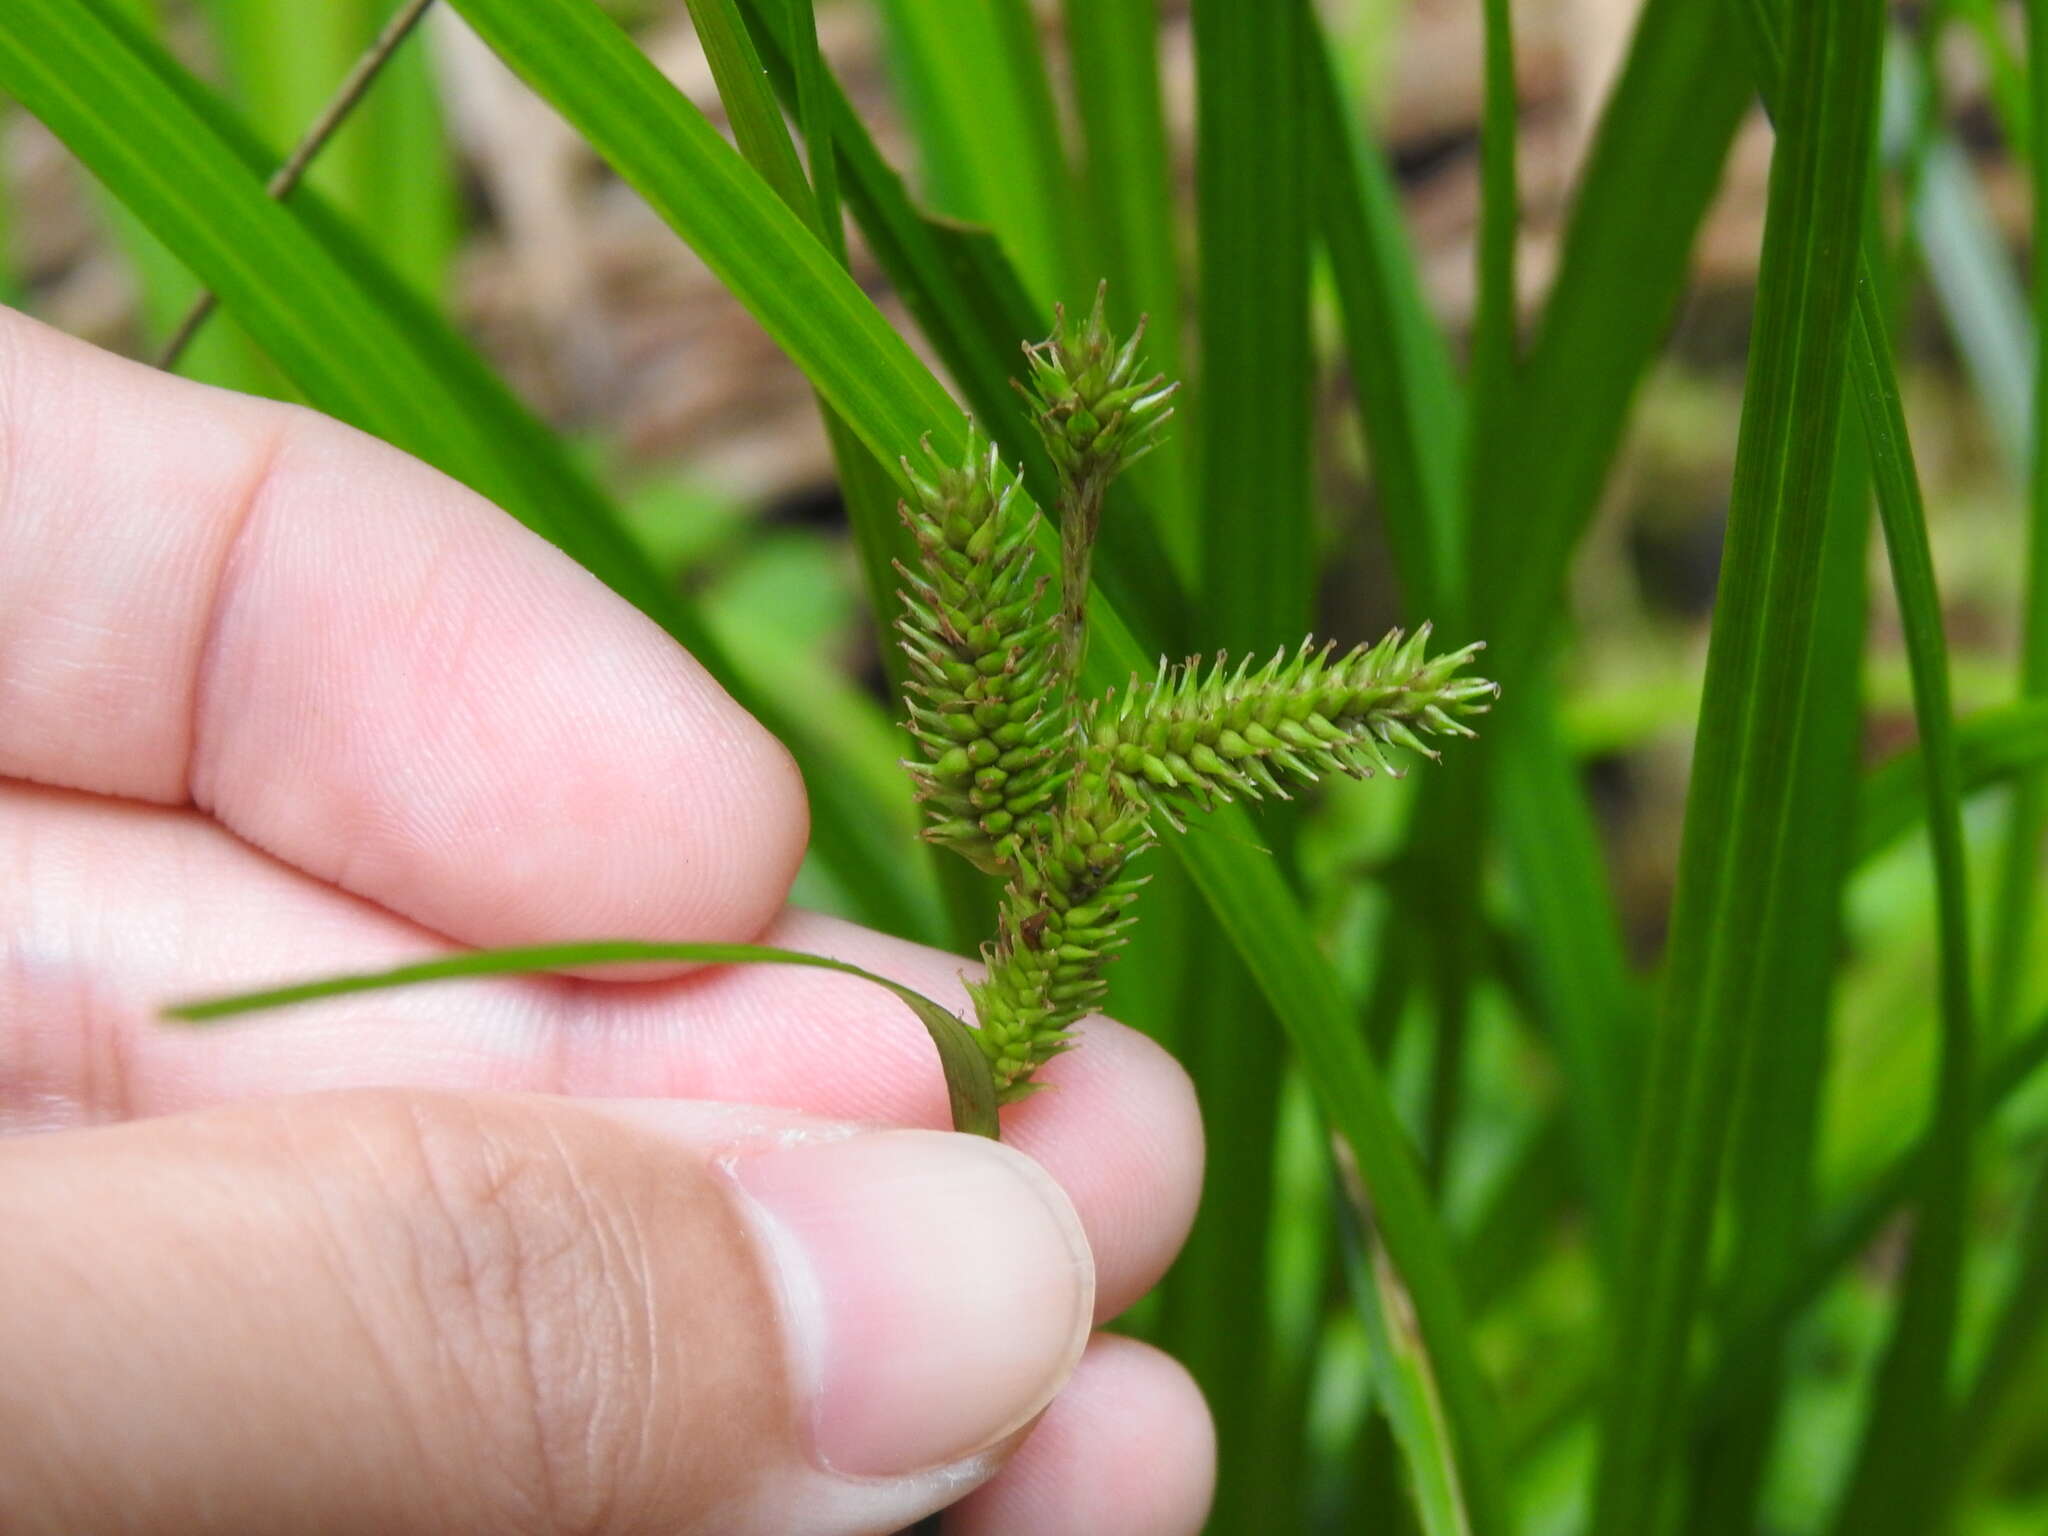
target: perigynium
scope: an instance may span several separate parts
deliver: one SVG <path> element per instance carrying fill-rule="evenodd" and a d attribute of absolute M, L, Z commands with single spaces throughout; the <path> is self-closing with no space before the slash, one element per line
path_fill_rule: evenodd
<path fill-rule="evenodd" d="M 1128 867 L 1154 841 L 1156 820 L 1181 830 L 1184 812 L 1236 797 L 1282 796 L 1328 772 L 1399 775 L 1398 749 L 1436 757 L 1427 737 L 1472 735 L 1464 719 L 1489 707 L 1496 685 L 1462 673 L 1481 645 L 1428 656 L 1429 625 L 1342 653 L 1308 639 L 1264 661 L 1192 658 L 1084 704 L 1077 698 L 1090 558 L 1108 484 L 1155 443 L 1175 388 L 1141 369 L 1142 325 L 1123 342 L 1109 332 L 1100 290 L 1087 320 L 1075 326 L 1058 310 L 1052 336 L 1025 348 L 1030 379 L 1021 385 L 1057 474 L 1061 556 L 1057 602 L 1033 567 L 1037 517 L 998 450 L 971 427 L 961 464 L 903 465 L 915 495 L 901 509 L 917 545 L 917 569 L 906 569 L 899 628 L 911 663 L 908 727 L 922 755 L 907 764 L 929 816 L 924 835 L 1005 881 L 995 936 L 983 949 L 987 978 L 969 987 L 1000 1100 L 1013 1101 L 1033 1090 L 1032 1073 L 1071 1043 L 1072 1026 L 1104 999 L 1106 962 L 1123 944 L 1141 879 Z"/>

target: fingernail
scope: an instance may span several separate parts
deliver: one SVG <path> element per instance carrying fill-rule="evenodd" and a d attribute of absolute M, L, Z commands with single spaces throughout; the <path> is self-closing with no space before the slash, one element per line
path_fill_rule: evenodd
<path fill-rule="evenodd" d="M 835 1473 L 865 1477 L 901 1476 L 958 1461 L 987 1448 L 1030 1422 L 1067 1380 L 1086 1345 L 1093 1305 L 1093 1262 L 1072 1204 L 1048 1175 L 1022 1154 L 979 1137 L 903 1129 L 741 1153 L 727 1164 L 761 1231 L 780 1285 L 796 1386 L 808 1413 L 816 1458 Z"/>

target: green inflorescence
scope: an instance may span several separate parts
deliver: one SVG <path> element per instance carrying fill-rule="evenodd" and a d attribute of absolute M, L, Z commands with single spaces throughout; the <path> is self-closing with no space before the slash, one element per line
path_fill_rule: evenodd
<path fill-rule="evenodd" d="M 983 949 L 987 979 L 969 986 L 980 1028 L 977 1038 L 992 1061 L 999 1099 L 1010 1102 L 1031 1091 L 1030 1073 L 1071 1044 L 1071 1027 L 1100 1003 L 1108 988 L 1104 968 L 1132 922 L 1128 909 L 1145 879 L 1127 874 L 1127 866 L 1152 840 L 1147 806 L 1110 783 L 1085 786 L 1076 781 L 1076 791 L 1052 819 L 1050 834 L 1033 844 L 1002 894 L 996 938 Z"/>
<path fill-rule="evenodd" d="M 984 947 L 987 978 L 970 986 L 982 1044 L 1004 1102 L 1033 1091 L 1033 1072 L 1071 1044 L 1073 1026 L 1104 999 L 1106 963 L 1122 944 L 1142 881 L 1128 867 L 1153 841 L 1155 818 L 1181 829 L 1183 812 L 1242 796 L 1286 795 L 1327 772 L 1398 774 L 1394 748 L 1436 757 L 1426 738 L 1472 735 L 1465 719 L 1488 708 L 1496 685 L 1462 673 L 1481 646 L 1428 656 L 1429 626 L 1342 653 L 1308 640 L 1260 665 L 1193 658 L 1080 708 L 1074 699 L 1083 645 L 1089 559 L 1107 485 L 1156 441 L 1174 389 L 1141 373 L 1138 331 L 1121 344 L 1108 330 L 1100 291 L 1088 319 L 1076 327 L 1059 311 L 1052 337 L 1026 347 L 1033 416 L 1060 478 L 1060 603 L 1056 607 L 1032 564 L 1037 518 L 995 449 L 971 427 L 964 461 L 905 470 L 915 496 L 902 510 L 918 547 L 917 569 L 907 569 L 900 628 L 911 663 L 908 727 L 923 756 L 908 765 L 930 819 L 925 835 L 1005 880 L 995 938 Z"/>
<path fill-rule="evenodd" d="M 1202 808 L 1235 795 L 1288 797 L 1288 785 L 1314 781 L 1325 771 L 1370 778 L 1376 771 L 1401 776 L 1387 748 L 1404 748 L 1435 760 L 1440 756 L 1424 739 L 1428 735 L 1473 736 L 1461 717 L 1486 710 L 1498 690 L 1493 682 L 1459 674 L 1483 647 L 1477 643 L 1432 657 L 1425 655 L 1431 627 L 1424 623 L 1410 636 L 1397 631 L 1338 657 L 1334 645 L 1305 641 L 1291 656 L 1284 648 L 1255 671 L 1248 656 L 1232 671 L 1220 653 L 1206 671 L 1199 657 L 1173 667 L 1162 662 L 1158 679 L 1089 707 L 1082 723 L 1082 753 L 1153 804 L 1177 827 L 1179 804 Z"/>
<path fill-rule="evenodd" d="M 1127 340 L 1119 343 L 1106 322 L 1106 285 L 1099 289 L 1088 320 L 1076 328 L 1067 324 L 1062 310 L 1054 333 L 1043 342 L 1024 345 L 1031 383 L 1016 385 L 1027 397 L 1044 444 L 1065 485 L 1077 490 L 1096 477 L 1108 481 L 1150 450 L 1170 412 L 1166 404 L 1179 385 L 1143 374 L 1140 350 L 1145 329 L 1142 320 Z"/>
<path fill-rule="evenodd" d="M 924 444 L 932 472 L 922 475 L 903 462 L 917 498 L 901 509 L 918 548 L 917 570 L 897 567 L 907 582 L 899 627 L 910 665 L 908 726 L 924 756 L 909 768 L 929 814 L 928 839 L 954 849 L 989 874 L 1010 874 L 1026 841 L 1044 837 L 1063 766 L 1058 749 L 1067 729 L 1066 691 L 1057 675 L 1061 657 L 1054 619 L 1042 612 L 1046 584 L 1032 572 L 1035 515 L 1019 511 L 1018 486 L 1001 465 L 996 451 L 970 424 L 966 457 L 958 467 L 943 465 Z"/>

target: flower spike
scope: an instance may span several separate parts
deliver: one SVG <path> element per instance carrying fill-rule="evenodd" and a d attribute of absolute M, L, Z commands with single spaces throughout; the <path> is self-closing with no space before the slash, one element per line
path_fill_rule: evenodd
<path fill-rule="evenodd" d="M 1091 551 L 1109 482 L 1156 443 L 1175 387 L 1142 373 L 1142 323 L 1121 342 L 1109 329 L 1101 290 L 1083 323 L 1058 310 L 1051 337 L 1025 346 L 1030 379 L 1021 386 L 1058 475 L 1061 591 L 1056 609 L 1032 565 L 1037 517 L 994 446 L 970 424 L 961 462 L 944 463 L 926 443 L 923 462 L 902 464 L 913 495 L 902 510 L 917 546 L 915 569 L 906 569 L 898 629 L 912 668 L 906 706 L 920 758 L 907 764 L 930 819 L 924 835 L 1005 880 L 994 939 L 983 948 L 986 978 L 968 986 L 1000 1102 L 1034 1092 L 1033 1072 L 1072 1044 L 1074 1025 L 1105 997 L 1107 963 L 1124 943 L 1141 880 L 1128 868 L 1153 842 L 1155 821 L 1183 831 L 1189 814 L 1238 799 L 1284 798 L 1328 773 L 1399 775 L 1402 752 L 1436 758 L 1434 741 L 1473 735 L 1468 720 L 1489 708 L 1498 687 L 1466 672 L 1479 645 L 1430 656 L 1428 625 L 1344 652 L 1310 637 L 1265 659 L 1192 656 L 1077 705 Z"/>

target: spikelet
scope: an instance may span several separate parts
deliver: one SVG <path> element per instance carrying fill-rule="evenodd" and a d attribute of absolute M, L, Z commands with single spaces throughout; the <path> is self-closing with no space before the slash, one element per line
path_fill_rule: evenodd
<path fill-rule="evenodd" d="M 1099 286 L 1088 319 L 1078 327 L 1070 323 L 1063 306 L 1056 306 L 1054 332 L 1044 341 L 1024 345 L 1031 378 L 1019 387 L 1031 404 L 1036 426 L 1063 481 L 1071 485 L 1092 479 L 1105 482 L 1150 451 L 1171 411 L 1168 403 L 1178 387 L 1157 375 L 1145 376 L 1140 350 L 1146 325 L 1141 319 L 1128 339 L 1119 343 L 1106 322 L 1106 283 Z"/>
<path fill-rule="evenodd" d="M 1158 678 L 1090 706 L 1082 723 L 1085 771 L 1113 777 L 1124 792 L 1147 799 L 1178 829 L 1182 810 L 1245 797 L 1280 796 L 1331 771 L 1361 777 L 1402 771 L 1387 749 L 1399 747 L 1437 759 L 1426 737 L 1474 735 L 1463 719 L 1489 708 L 1498 685 L 1459 673 L 1483 648 L 1477 643 L 1430 658 L 1426 654 L 1431 627 L 1425 623 L 1411 636 L 1395 630 L 1377 643 L 1336 656 L 1334 646 L 1306 640 L 1290 655 L 1284 648 L 1255 670 L 1246 656 L 1232 671 L 1221 654 L 1206 667 L 1199 657 L 1173 667 L 1162 661 Z"/>
<path fill-rule="evenodd" d="M 1106 283 L 1099 286 L 1087 321 L 1073 326 L 1063 306 L 1056 306 L 1054 331 L 1045 341 L 1025 344 L 1030 382 L 1016 385 L 1031 406 L 1033 419 L 1059 477 L 1061 624 L 1065 676 L 1078 677 L 1086 647 L 1086 608 L 1092 558 L 1107 489 L 1114 477 L 1150 450 L 1172 411 L 1169 402 L 1178 386 L 1144 374 L 1140 352 L 1145 325 L 1141 319 L 1128 340 L 1120 343 L 1106 324 Z"/>
<path fill-rule="evenodd" d="M 1108 990 L 1104 969 L 1133 920 L 1129 909 L 1145 879 L 1127 875 L 1129 861 L 1151 844 L 1147 807 L 1107 785 L 1108 792 L 1070 794 L 1046 837 L 1030 846 L 1002 897 L 997 938 L 983 949 L 987 980 L 969 985 L 980 1027 L 977 1039 L 991 1059 L 999 1102 L 1012 1102 L 1031 1091 L 1030 1074 L 1071 1045 L 1071 1025 L 1098 1006 Z"/>
<path fill-rule="evenodd" d="M 926 442 L 927 473 L 902 465 L 916 495 L 900 509 L 918 547 L 917 570 L 898 566 L 905 582 L 898 628 L 910 666 L 907 726 L 923 756 L 906 764 L 930 818 L 925 837 L 959 852 L 987 873 L 1012 873 L 1021 838 L 1044 834 L 1063 766 L 1054 753 L 1066 728 L 1065 685 L 1055 676 L 1060 650 L 1041 581 L 1032 575 L 1032 535 L 1036 521 L 994 448 L 970 425 L 966 455 L 959 466 L 943 465 Z"/>

